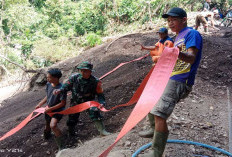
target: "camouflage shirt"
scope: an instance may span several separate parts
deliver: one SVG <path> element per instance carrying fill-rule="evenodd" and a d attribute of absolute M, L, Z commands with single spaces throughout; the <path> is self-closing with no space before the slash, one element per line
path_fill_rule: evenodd
<path fill-rule="evenodd" d="M 79 104 L 87 101 L 91 101 L 94 100 L 96 95 L 97 95 L 99 103 L 105 105 L 105 100 L 103 92 L 99 92 L 99 90 L 97 90 L 100 84 L 100 89 L 101 87 L 101 83 L 99 79 L 91 75 L 89 79 L 84 79 L 81 74 L 77 73 L 77 74 L 72 75 L 63 85 L 60 90 L 64 92 L 71 91 L 72 93 L 71 103 L 75 103 Z"/>

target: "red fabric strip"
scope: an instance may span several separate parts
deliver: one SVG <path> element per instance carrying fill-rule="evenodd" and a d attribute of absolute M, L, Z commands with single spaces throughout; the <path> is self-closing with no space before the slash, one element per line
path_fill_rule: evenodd
<path fill-rule="evenodd" d="M 0 141 L 1 141 L 17 132 L 21 129 L 28 123 L 33 119 L 40 115 L 42 113 L 44 113 L 46 107 L 42 107 L 40 108 L 35 110 L 26 118 L 19 124 L 14 128 L 5 134 L 1 137 L 0 136 Z M 91 107 L 96 107 L 100 108 L 100 104 L 98 102 L 90 101 L 69 108 L 61 112 L 57 112 L 57 113 L 67 115 L 67 114 L 71 114 L 81 112 Z M 146 77 L 142 83 L 129 102 L 125 104 L 119 105 L 108 110 L 104 108 L 101 108 L 102 111 L 106 112 L 114 109 L 118 107 L 127 106 L 131 105 L 137 102 L 139 97 L 141 94 L 145 84 L 146 84 L 147 78 L 150 76 L 146 76 Z M 130 61 L 122 63 L 112 70 L 101 77 L 99 78 L 102 79 L 116 70 L 122 66 L 129 63 L 140 60 L 148 56 L 150 54 L 146 54 L 146 55 Z M 32 116 L 34 112 L 39 112 L 34 116 L 32 118 Z M 50 117 L 51 116 L 56 113 L 49 113 Z M 151 71 L 150 72 L 148 75 L 150 75 Z"/>
<path fill-rule="evenodd" d="M 147 57 L 148 56 L 150 55 L 148 54 L 146 54 L 146 55 L 133 60 L 127 62 L 121 63 L 116 67 L 112 70 L 105 74 L 99 78 L 100 80 L 107 76 L 108 75 L 115 71 L 122 66 L 129 63 L 140 60 Z"/>

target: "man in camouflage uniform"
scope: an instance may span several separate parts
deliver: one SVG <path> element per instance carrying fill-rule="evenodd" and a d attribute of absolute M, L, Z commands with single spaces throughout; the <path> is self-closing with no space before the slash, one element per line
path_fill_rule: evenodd
<path fill-rule="evenodd" d="M 77 68 L 81 72 L 71 76 L 63 85 L 60 89 L 55 91 L 54 94 L 56 94 L 60 92 L 64 92 L 71 91 L 72 95 L 70 105 L 71 107 L 88 101 L 92 101 L 94 100 L 96 95 L 97 95 L 98 101 L 102 106 L 105 106 L 105 98 L 103 92 L 103 91 L 100 80 L 92 75 L 93 68 L 92 64 L 86 61 L 78 65 Z M 95 125 L 101 136 L 105 136 L 110 134 L 110 133 L 106 131 L 104 125 L 102 121 L 102 117 L 98 108 L 96 107 L 91 107 L 88 111 L 90 118 L 94 121 Z M 74 134 L 75 136 L 75 127 L 78 121 L 80 113 L 75 113 L 77 114 L 70 114 L 67 121 L 67 125 L 69 130 L 69 135 L 73 136 Z"/>

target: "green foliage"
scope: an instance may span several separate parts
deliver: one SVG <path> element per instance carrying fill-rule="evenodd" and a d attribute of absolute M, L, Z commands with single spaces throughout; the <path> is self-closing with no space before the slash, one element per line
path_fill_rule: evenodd
<path fill-rule="evenodd" d="M 229 5 L 231 5 L 232 7 L 232 0 L 227 0 L 229 1 Z"/>
<path fill-rule="evenodd" d="M 8 56 L 11 60 L 30 68 L 37 68 L 47 66 L 62 60 L 78 55 L 80 50 L 87 46 L 90 47 L 101 44 L 103 36 L 107 36 L 109 33 L 128 32 L 139 27 L 143 24 L 151 21 L 155 22 L 162 14 L 172 7 L 178 6 L 183 7 L 186 9 L 197 9 L 200 3 L 196 4 L 195 0 L 172 0 L 168 1 L 160 0 L 154 0 L 150 1 L 144 0 L 6 0 L 2 1 L 0 0 L 0 14 L 2 21 L 0 24 L 0 39 L 4 42 L 6 46 L 2 48 L 0 53 Z M 8 68 L 13 68 L 15 67 L 5 61 L 0 60 Z"/>
<path fill-rule="evenodd" d="M 141 10 L 139 2 L 136 0 L 122 0 L 119 4 L 118 8 L 116 9 L 118 10 L 113 10 L 111 14 L 110 15 L 113 19 L 118 20 L 125 23 L 130 23 L 135 21 L 136 18 L 137 20 L 137 15 Z"/>
<path fill-rule="evenodd" d="M 79 35 L 81 36 L 85 34 L 85 28 L 80 24 L 76 24 L 75 26 L 75 30 L 78 36 Z"/>
<path fill-rule="evenodd" d="M 21 51 L 22 54 L 27 60 L 32 52 L 33 45 L 32 42 L 28 41 L 24 41 L 22 44 Z"/>
<path fill-rule="evenodd" d="M 52 22 L 44 31 L 44 32 L 46 35 L 47 36 L 53 39 L 57 39 L 59 37 L 63 35 L 63 29 L 56 23 Z"/>
<path fill-rule="evenodd" d="M 8 35 L 10 33 L 10 29 L 8 25 L 8 21 L 10 21 L 8 19 L 4 19 L 3 21 L 2 19 L 2 28 L 5 35 Z"/>
<path fill-rule="evenodd" d="M 32 58 L 32 59 L 27 61 L 27 68 L 38 68 L 50 66 L 55 63 L 53 62 L 52 62 L 49 60 L 47 60 L 44 58 L 36 56 L 35 56 L 33 57 Z"/>
<path fill-rule="evenodd" d="M 45 1 L 47 0 L 29 0 L 29 3 L 35 7 L 39 9 L 43 7 L 45 5 Z"/>
<path fill-rule="evenodd" d="M 16 53 L 9 52 L 7 56 L 8 58 L 14 62 L 18 63 L 22 62 L 21 61 L 20 57 L 15 54 Z"/>
<path fill-rule="evenodd" d="M 33 46 L 34 46 L 31 56 L 38 58 L 40 58 L 40 57 L 50 62 L 54 63 L 68 58 L 73 57 L 78 54 L 78 51 L 77 51 L 75 46 L 71 43 L 67 37 L 62 37 L 55 40 L 53 40 L 49 38 L 42 39 L 38 41 L 35 42 Z"/>
<path fill-rule="evenodd" d="M 91 33 L 86 36 L 87 43 L 86 41 L 87 46 L 93 47 L 102 43 L 101 37 L 98 35 L 94 33 Z"/>
<path fill-rule="evenodd" d="M 12 40 L 19 39 L 26 39 L 30 36 L 28 35 L 34 31 L 29 30 L 30 28 L 31 27 L 38 24 L 39 23 L 43 20 L 40 14 L 35 11 L 33 7 L 30 7 L 26 5 L 12 5 L 4 11 L 2 15 L 3 21 L 2 20 L 3 27 L 2 25 L 5 35 L 10 35 L 8 34 L 12 35 L 10 36 Z"/>
<path fill-rule="evenodd" d="M 104 16 L 102 11 L 100 10 L 99 6 L 92 6 L 93 8 L 85 6 L 81 12 L 79 14 L 78 20 L 76 21 L 75 28 L 77 35 L 83 35 L 88 32 L 95 32 L 95 33 L 99 31 L 104 31 L 106 27 L 107 21 L 106 17 Z"/>
<path fill-rule="evenodd" d="M 19 52 L 13 49 L 8 47 L 8 48 L 5 49 L 6 53 L 7 53 L 6 57 L 12 61 L 19 64 L 23 64 L 23 62 L 22 58 L 21 58 L 19 53 L 17 53 Z M 1 64 L 2 64 L 10 69 L 16 69 L 16 66 L 12 64 L 5 60 L 0 60 Z"/>

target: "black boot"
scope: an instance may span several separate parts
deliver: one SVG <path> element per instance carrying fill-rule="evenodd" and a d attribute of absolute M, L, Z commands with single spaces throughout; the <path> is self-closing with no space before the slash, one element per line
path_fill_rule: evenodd
<path fill-rule="evenodd" d="M 68 132 L 70 137 L 76 136 L 75 135 L 75 126 L 68 126 Z"/>
<path fill-rule="evenodd" d="M 48 140 L 51 136 L 51 131 L 45 130 L 44 131 L 43 135 L 45 140 Z"/>

